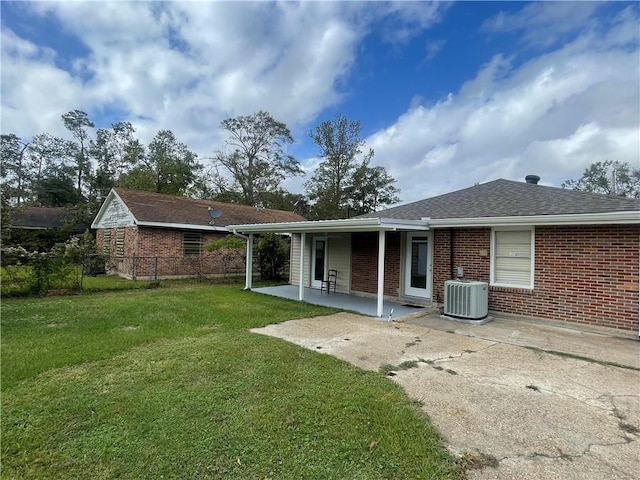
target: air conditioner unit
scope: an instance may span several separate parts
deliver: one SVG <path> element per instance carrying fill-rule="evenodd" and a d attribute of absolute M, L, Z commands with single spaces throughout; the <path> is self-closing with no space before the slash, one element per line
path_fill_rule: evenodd
<path fill-rule="evenodd" d="M 451 280 L 445 282 L 444 303 L 444 315 L 456 319 L 472 321 L 478 321 L 486 319 L 488 315 L 488 286 L 486 282 L 468 281 L 457 281 Z"/>

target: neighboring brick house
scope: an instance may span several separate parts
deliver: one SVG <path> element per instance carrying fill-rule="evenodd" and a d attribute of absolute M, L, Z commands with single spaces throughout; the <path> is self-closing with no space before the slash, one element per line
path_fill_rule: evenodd
<path fill-rule="evenodd" d="M 543 318 L 635 331 L 639 330 L 640 200 L 595 194 L 538 185 L 536 176 L 526 183 L 501 179 L 431 198 L 350 219 L 274 225 L 232 225 L 234 229 L 248 234 L 270 231 L 292 233 L 291 284 L 315 287 L 326 269 L 335 268 L 339 271 L 338 292 L 374 296 L 378 297 L 378 315 L 382 314 L 383 298 L 398 299 L 409 302 L 440 304 L 444 301 L 444 282 L 462 275 L 462 279 L 483 281 L 489 283 L 489 308 L 492 312 Z"/>
<path fill-rule="evenodd" d="M 305 219 L 292 212 L 205 200 L 118 188 L 112 188 L 96 216 L 91 227 L 96 230 L 96 240 L 98 247 L 109 259 L 107 272 L 130 278 L 151 277 L 167 278 L 204 275 L 209 276 L 223 275 L 231 273 L 243 273 L 245 269 L 244 253 L 234 256 L 232 252 L 221 250 L 209 253 L 205 247 L 207 243 L 231 234 L 226 225 L 241 222 L 261 223 L 301 221 Z"/>

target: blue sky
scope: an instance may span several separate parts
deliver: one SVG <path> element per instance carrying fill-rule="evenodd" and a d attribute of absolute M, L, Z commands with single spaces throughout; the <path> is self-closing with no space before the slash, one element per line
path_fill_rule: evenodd
<path fill-rule="evenodd" d="M 640 164 L 640 9 L 637 2 L 398 2 L 1 2 L 1 72 L 2 133 L 14 133 L 26 139 L 43 131 L 66 136 L 59 115 L 76 108 L 87 112 L 99 128 L 124 119 L 133 122 L 139 138 L 147 143 L 159 129 L 170 129 L 204 159 L 224 145 L 224 133 L 218 126 L 224 118 L 266 110 L 289 126 L 297 142 L 290 151 L 310 173 L 317 164 L 317 150 L 307 133 L 338 112 L 361 122 L 366 145 L 376 151 L 373 164 L 385 166 L 396 179 L 404 203 L 498 178 L 521 180 L 529 173 L 539 174 L 544 184 L 559 186 L 565 179 L 578 177 L 589 163 L 610 159 Z M 304 177 L 286 182 L 292 191 L 302 192 Z"/>

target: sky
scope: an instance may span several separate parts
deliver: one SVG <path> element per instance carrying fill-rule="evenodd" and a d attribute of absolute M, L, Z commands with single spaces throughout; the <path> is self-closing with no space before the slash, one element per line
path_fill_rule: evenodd
<path fill-rule="evenodd" d="M 120 121 L 130 121 L 145 145 L 160 129 L 170 129 L 199 156 L 204 165 L 226 142 L 221 120 L 264 110 L 289 126 L 296 142 L 288 148 L 308 174 L 285 182 L 285 187 L 299 194 L 320 160 L 309 132 L 338 113 L 361 123 L 365 149 L 374 148 L 373 166 L 383 166 L 397 181 L 402 204 L 500 178 L 522 181 L 528 173 L 541 176 L 541 184 L 559 186 L 567 179 L 578 178 L 590 163 L 612 159 L 640 166 L 640 12 L 639 2 L 339 2 L 335 1 L 277 2 L 89 2 L 1 2 L 1 131 L 26 139 L 43 132 L 69 137 L 60 120 L 62 114 L 75 109 L 86 111 L 99 129 Z"/>

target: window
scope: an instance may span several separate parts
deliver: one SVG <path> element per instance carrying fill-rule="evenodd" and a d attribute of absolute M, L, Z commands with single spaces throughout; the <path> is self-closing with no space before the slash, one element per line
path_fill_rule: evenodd
<path fill-rule="evenodd" d="M 125 248 L 124 249 L 125 239 L 125 229 L 123 228 L 118 228 L 116 231 L 116 256 L 120 257 L 124 256 L 124 252 Z"/>
<path fill-rule="evenodd" d="M 183 235 L 183 245 L 182 243 L 183 256 L 201 256 L 202 240 L 202 233 L 184 232 Z"/>
<path fill-rule="evenodd" d="M 525 288 L 533 288 L 534 272 L 534 229 L 522 230 L 492 230 L 492 248 L 491 285 Z"/>
<path fill-rule="evenodd" d="M 110 245 L 111 241 L 111 230 L 109 229 L 105 229 L 103 233 L 102 246 L 102 254 L 106 256 L 110 255 L 111 247 Z"/>

